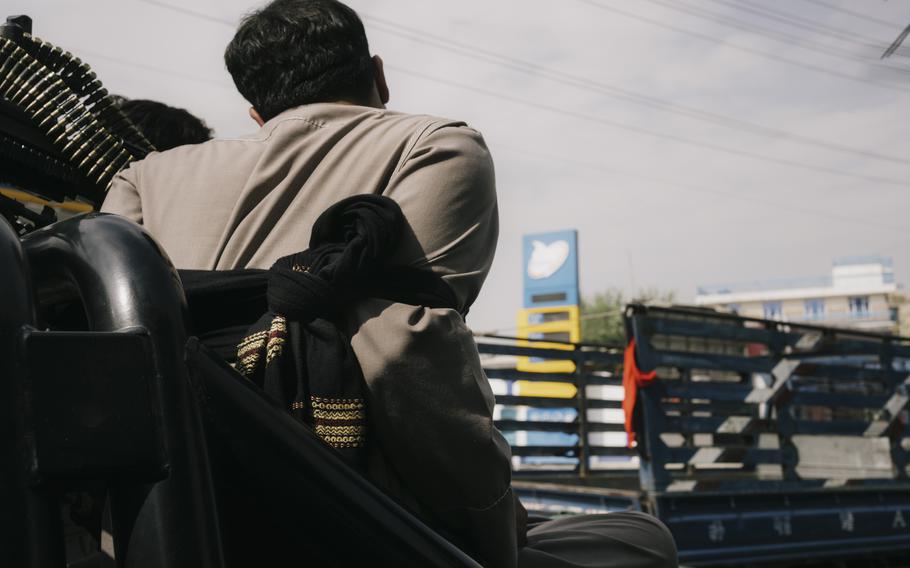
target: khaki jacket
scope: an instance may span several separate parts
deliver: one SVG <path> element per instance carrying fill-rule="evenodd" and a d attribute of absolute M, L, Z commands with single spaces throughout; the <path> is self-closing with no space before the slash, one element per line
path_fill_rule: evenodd
<path fill-rule="evenodd" d="M 232 139 L 221 139 L 153 154 L 117 175 L 101 209 L 140 222 L 155 237 L 178 268 L 205 269 L 268 268 L 278 258 L 307 248 L 313 222 L 327 207 L 348 196 L 367 193 L 382 194 L 399 202 L 409 227 L 393 263 L 435 271 L 452 287 L 463 309 L 475 300 L 492 261 L 499 231 L 492 160 L 480 134 L 460 122 L 350 105 L 321 103 L 291 109 L 267 122 L 255 135 Z M 350 308 L 347 325 L 367 384 L 371 431 L 369 476 L 382 490 L 435 525 L 457 536 L 471 553 L 487 566 L 515 566 L 516 551 L 515 507 L 510 487 L 510 453 L 508 444 L 492 423 L 494 398 L 480 364 L 474 339 L 458 312 L 369 299 Z"/>

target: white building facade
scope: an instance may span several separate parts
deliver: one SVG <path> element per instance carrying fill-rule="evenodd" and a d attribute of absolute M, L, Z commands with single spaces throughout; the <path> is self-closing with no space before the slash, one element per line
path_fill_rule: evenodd
<path fill-rule="evenodd" d="M 715 308 L 745 316 L 838 327 L 844 327 L 882 333 L 898 333 L 900 324 L 900 305 L 904 300 L 894 279 L 892 260 L 878 255 L 835 259 L 831 275 L 827 277 L 781 280 L 713 286 L 700 286 L 695 297 L 695 305 Z"/>

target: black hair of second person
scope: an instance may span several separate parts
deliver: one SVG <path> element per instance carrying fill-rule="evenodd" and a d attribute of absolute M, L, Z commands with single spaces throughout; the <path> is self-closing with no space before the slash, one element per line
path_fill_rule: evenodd
<path fill-rule="evenodd" d="M 120 110 L 130 119 L 152 144 L 157 150 L 162 151 L 186 144 L 196 144 L 212 139 L 212 130 L 200 119 L 183 109 L 173 107 L 156 101 L 141 99 L 124 99 L 119 104 Z"/>
<path fill-rule="evenodd" d="M 263 119 L 268 120 L 288 109 L 310 103 L 342 101 L 357 103 L 367 102 L 376 77 L 363 24 L 357 14 L 349 7 L 335 0 L 275 0 L 265 7 L 246 16 L 225 51 L 225 63 L 240 94 L 249 101 Z"/>

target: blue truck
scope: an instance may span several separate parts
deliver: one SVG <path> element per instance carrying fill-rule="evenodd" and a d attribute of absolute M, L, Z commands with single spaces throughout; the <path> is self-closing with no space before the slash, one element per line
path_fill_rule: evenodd
<path fill-rule="evenodd" d="M 644 510 L 663 520 L 675 535 L 682 563 L 694 566 L 845 561 L 891 563 L 910 551 L 910 481 L 908 477 L 908 385 L 910 381 L 910 341 L 906 338 L 735 316 L 697 308 L 629 305 L 624 312 L 628 344 L 613 347 L 578 344 L 542 349 L 500 340 L 480 338 L 480 351 L 490 356 L 526 356 L 575 361 L 575 373 L 524 374 L 501 364 L 486 369 L 491 379 L 509 385 L 519 381 L 561 382 L 575 386 L 574 397 L 499 396 L 503 406 L 549 409 L 551 418 L 518 420 L 508 408 L 498 411 L 499 425 L 516 444 L 516 484 L 528 508 L 546 515 L 631 509 Z M 622 366 L 630 343 L 640 374 L 654 372 L 649 381 L 637 385 L 638 400 L 629 421 L 637 443 L 629 448 L 622 408 L 625 381 L 633 380 Z"/>

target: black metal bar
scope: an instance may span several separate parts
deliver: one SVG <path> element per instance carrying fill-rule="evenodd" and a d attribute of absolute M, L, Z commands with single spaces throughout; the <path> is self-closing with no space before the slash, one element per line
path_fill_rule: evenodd
<path fill-rule="evenodd" d="M 513 455 L 522 456 L 561 456 L 579 458 L 580 445 L 576 444 L 574 445 L 561 445 L 557 446 L 543 445 L 534 445 L 520 446 L 512 448 Z M 623 447 L 589 447 L 590 455 L 601 456 L 632 456 L 636 455 L 636 450 Z"/>
<path fill-rule="evenodd" d="M 116 331 L 139 327 L 147 330 L 152 340 L 157 371 L 161 376 L 159 397 L 162 409 L 165 444 L 170 466 L 169 478 L 149 486 L 125 486 L 112 490 L 116 555 L 118 566 L 176 568 L 191 567 L 222 567 L 224 562 L 202 424 L 187 381 L 187 373 L 182 361 L 185 341 L 185 302 L 176 272 L 154 240 L 137 225 L 117 216 L 91 214 L 58 223 L 49 229 L 32 233 L 23 239 L 23 245 L 34 274 L 39 305 L 73 297 L 81 297 L 91 329 L 95 331 Z"/>
<path fill-rule="evenodd" d="M 476 333 L 475 337 L 512 341 L 554 343 L 581 347 L 581 348 L 597 350 L 621 350 L 623 345 L 591 342 L 575 342 L 564 340 L 553 339 L 539 340 L 523 337 L 484 333 Z"/>
<path fill-rule="evenodd" d="M 767 343 L 781 337 L 789 345 L 795 344 L 800 338 L 801 334 L 781 332 L 760 328 L 749 328 L 736 325 L 737 322 L 722 320 L 723 325 L 714 324 L 695 321 L 663 318 L 648 318 L 646 322 L 648 335 L 662 334 L 689 337 L 711 338 L 715 339 L 722 338 L 730 341 Z"/>
<path fill-rule="evenodd" d="M 577 409 L 576 398 L 536 397 L 538 396 L 532 396 L 500 395 L 496 397 L 497 404 L 510 406 L 515 405 L 524 405 L 542 408 L 570 408 Z M 621 401 L 601 400 L 588 400 L 588 408 L 609 408 L 616 409 L 621 408 Z"/>
<path fill-rule="evenodd" d="M 713 401 L 736 402 L 744 402 L 754 389 L 752 387 L 739 384 L 712 382 L 701 382 L 697 383 L 687 382 L 674 383 L 677 381 L 666 381 L 665 388 L 665 396 L 686 399 L 709 399 Z"/>
<path fill-rule="evenodd" d="M 574 421 L 570 422 L 554 421 L 543 421 L 509 420 L 495 420 L 496 427 L 504 431 L 528 431 L 559 432 L 573 434 L 578 433 L 578 423 Z M 593 422 L 588 422 L 587 427 L 589 432 L 623 432 L 625 427 L 621 424 Z"/>
<path fill-rule="evenodd" d="M 880 345 L 879 363 L 885 382 L 892 394 L 888 401 L 879 411 L 879 420 L 888 425 L 884 432 L 876 433 L 888 435 L 891 440 L 891 458 L 897 473 L 897 477 L 904 480 L 908 480 L 907 465 L 907 451 L 903 443 L 901 429 L 906 429 L 906 425 L 897 426 L 900 422 L 900 418 L 907 406 L 910 395 L 908 391 L 908 378 L 906 372 L 900 373 L 896 371 L 894 367 L 895 347 L 893 342 L 885 341 Z"/>
<path fill-rule="evenodd" d="M 587 395 L 587 382 L 583 373 L 584 369 L 584 359 L 577 346 L 574 356 L 575 372 L 577 375 L 576 384 L 577 388 L 576 397 L 578 424 L 579 446 L 580 446 L 579 459 L 579 476 L 583 479 L 588 476 L 591 456 L 590 449 L 590 444 L 588 438 L 589 429 L 587 412 L 589 407 Z"/>
<path fill-rule="evenodd" d="M 510 355 L 536 357 L 555 359 L 565 358 L 567 350 L 548 348 L 534 347 L 538 343 L 561 344 L 569 346 L 577 346 L 576 350 L 583 361 L 593 363 L 620 364 L 622 360 L 622 352 L 613 347 L 601 346 L 599 350 L 588 344 L 578 344 L 555 340 L 536 340 L 512 338 L 516 341 L 522 341 L 528 345 L 516 345 L 495 343 L 477 342 L 478 350 L 482 354 L 503 355 Z M 491 337 L 481 335 L 477 337 Z"/>
<path fill-rule="evenodd" d="M 554 456 L 578 458 L 579 450 L 579 444 L 572 445 L 524 445 L 511 448 L 513 456 Z"/>
<path fill-rule="evenodd" d="M 868 422 L 855 420 L 809 421 L 811 420 L 793 420 L 793 434 L 816 435 L 852 435 L 861 436 L 868 427 Z"/>
<path fill-rule="evenodd" d="M 666 417 L 664 423 L 667 432 L 677 432 L 686 434 L 707 433 L 717 433 L 723 424 L 728 421 L 731 417 L 727 415 L 712 416 L 694 417 L 690 416 Z M 770 426 L 767 421 L 747 416 L 738 416 L 739 418 L 750 419 L 748 427 L 740 433 L 751 433 L 771 430 Z"/>
<path fill-rule="evenodd" d="M 589 385 L 621 386 L 622 381 L 620 377 L 608 376 L 600 376 L 587 373 L 572 374 L 564 373 L 542 373 L 519 371 L 513 369 L 485 368 L 485 373 L 488 378 L 512 381 L 549 382 L 561 382 L 571 384 L 576 384 L 578 377 L 583 377 L 584 381 Z"/>
<path fill-rule="evenodd" d="M 906 344 L 906 339 L 896 338 L 892 341 L 890 336 L 875 338 L 867 338 L 863 340 L 851 340 L 839 336 L 849 335 L 849 331 L 844 330 L 830 329 L 832 333 L 829 340 L 813 351 L 823 355 L 863 355 L 878 356 L 881 351 L 883 338 L 890 345 L 889 350 L 893 357 L 910 357 L 910 345 Z"/>
<path fill-rule="evenodd" d="M 18 336 L 22 327 L 34 322 L 31 298 L 28 292 L 27 270 L 16 234 L 4 218 L 0 217 L 0 270 L 4 271 L 0 279 L 0 453 L 0 499 L 4 504 L 0 509 L 0 556 L 11 565 L 26 566 L 25 531 L 24 523 L 25 515 L 24 493 L 21 486 L 21 463 L 19 457 L 17 429 L 17 408 L 18 390 L 15 378 L 23 373 L 17 350 Z"/>
<path fill-rule="evenodd" d="M 639 454 L 634 448 L 618 447 L 591 447 L 589 450 L 592 455 L 601 456 L 634 456 Z"/>
<path fill-rule="evenodd" d="M 308 548 L 299 545 L 316 537 L 334 565 L 416 566 L 442 568 L 480 568 L 477 564 L 460 550 L 431 530 L 368 482 L 304 426 L 252 384 L 241 377 L 223 361 L 213 356 L 191 338 L 187 347 L 188 362 L 196 388 L 203 400 L 211 426 L 207 433 L 214 444 L 227 446 L 223 453 L 230 454 L 239 471 L 220 471 L 221 475 L 238 474 L 250 483 L 241 489 L 242 493 L 262 503 L 273 519 L 246 519 L 250 524 L 279 523 L 281 531 L 296 534 L 297 541 L 287 544 L 297 553 Z M 310 566 L 308 559 L 294 557 L 281 564 L 285 567 L 292 560 L 303 566 Z M 273 552 L 263 549 L 262 558 L 270 558 Z M 352 564 L 352 557 L 360 557 L 360 562 Z M 279 566 L 262 561 L 262 566 Z"/>
<path fill-rule="evenodd" d="M 571 350 L 567 349 L 559 349 L 535 347 L 531 345 L 526 346 L 514 345 L 490 344 L 478 344 L 479 352 L 488 354 L 499 355 L 509 355 L 533 357 L 537 357 L 545 359 L 565 359 L 571 354 Z"/>
<path fill-rule="evenodd" d="M 776 362 L 773 358 L 761 356 L 755 357 L 745 357 L 707 353 L 662 350 L 654 352 L 653 359 L 654 366 L 675 366 L 706 370 L 720 370 L 741 373 L 766 373 L 771 371 Z"/>
<path fill-rule="evenodd" d="M 491 368 L 485 370 L 485 374 L 490 378 L 513 381 L 522 380 L 537 382 L 559 382 L 563 383 L 574 384 L 576 380 L 576 375 L 570 373 L 528 372 L 505 368 Z M 527 356 L 533 356 L 533 354 L 527 354 Z M 565 358 L 565 353 L 562 357 Z"/>
<path fill-rule="evenodd" d="M 0 500 L 0 560 L 4 565 L 34 568 L 61 568 L 65 562 L 59 502 L 46 490 L 28 487 L 22 457 L 22 419 L 21 390 L 26 372 L 20 346 L 20 337 L 25 328 L 34 323 L 35 315 L 30 287 L 28 267 L 17 236 L 5 219 L 0 218 Z"/>
<path fill-rule="evenodd" d="M 775 360 L 774 369 L 771 370 L 773 397 L 764 411 L 776 422 L 777 445 L 781 450 L 785 449 L 792 454 L 796 452 L 792 437 L 795 433 L 795 420 L 792 396 L 789 389 L 793 383 L 792 375 L 803 363 L 785 360 L 784 355 L 788 345 L 782 337 L 768 342 L 769 355 Z M 785 480 L 792 481 L 799 480 L 795 460 L 787 459 L 781 461 L 781 474 Z M 777 324 L 773 322 L 765 322 L 765 327 L 772 330 L 777 328 Z"/>
<path fill-rule="evenodd" d="M 796 390 L 793 394 L 791 405 L 821 406 L 847 408 L 872 408 L 877 409 L 882 407 L 888 400 L 890 396 L 880 395 L 864 396 L 852 394 L 845 394 L 818 392 L 811 392 Z"/>
<path fill-rule="evenodd" d="M 656 384 L 648 388 L 639 389 L 638 394 L 640 422 L 644 427 L 637 442 L 637 449 L 640 457 L 639 476 L 642 490 L 651 493 L 664 490 L 670 482 L 671 478 L 665 467 L 666 462 L 666 446 L 659 434 L 665 430 L 664 420 L 665 415 L 660 405 L 662 390 L 662 384 Z M 644 315 L 630 315 L 635 312 L 627 309 L 627 334 L 635 340 L 637 363 L 642 370 L 649 371 L 656 368 L 658 355 L 651 345 L 650 338 L 646 332 Z M 658 505 L 652 500 L 652 508 Z M 653 513 L 659 513 L 655 508 Z"/>
<path fill-rule="evenodd" d="M 541 432 L 556 432 L 570 434 L 578 434 L 578 422 L 546 421 L 506 420 L 495 420 L 496 427 L 502 431 L 518 431 Z"/>
<path fill-rule="evenodd" d="M 884 372 L 879 369 L 864 367 L 856 365 L 836 364 L 830 364 L 808 361 L 801 363 L 794 374 L 802 377 L 823 378 L 838 381 L 864 382 L 875 381 L 885 382 L 886 378 Z"/>
<path fill-rule="evenodd" d="M 752 465 L 760 463 L 782 463 L 786 458 L 784 450 L 772 449 L 760 449 L 748 447 L 671 447 L 666 450 L 666 460 L 670 463 L 684 463 L 703 464 L 736 462 L 746 465 Z M 698 455 L 706 451 L 712 454 L 706 461 L 697 461 Z"/>
<path fill-rule="evenodd" d="M 661 315 L 694 317 L 699 318 L 709 317 L 720 321 L 724 320 L 741 324 L 750 323 L 761 326 L 773 325 L 775 329 L 782 329 L 805 331 L 813 331 L 825 334 L 837 334 L 849 337 L 857 337 L 868 338 L 880 341 L 886 339 L 898 342 L 910 342 L 910 337 L 896 336 L 853 329 L 838 329 L 805 323 L 781 322 L 776 322 L 754 317 L 747 317 L 694 307 L 683 307 L 647 306 L 643 304 L 629 304 L 626 309 L 627 316 L 636 315 L 659 317 Z"/>

